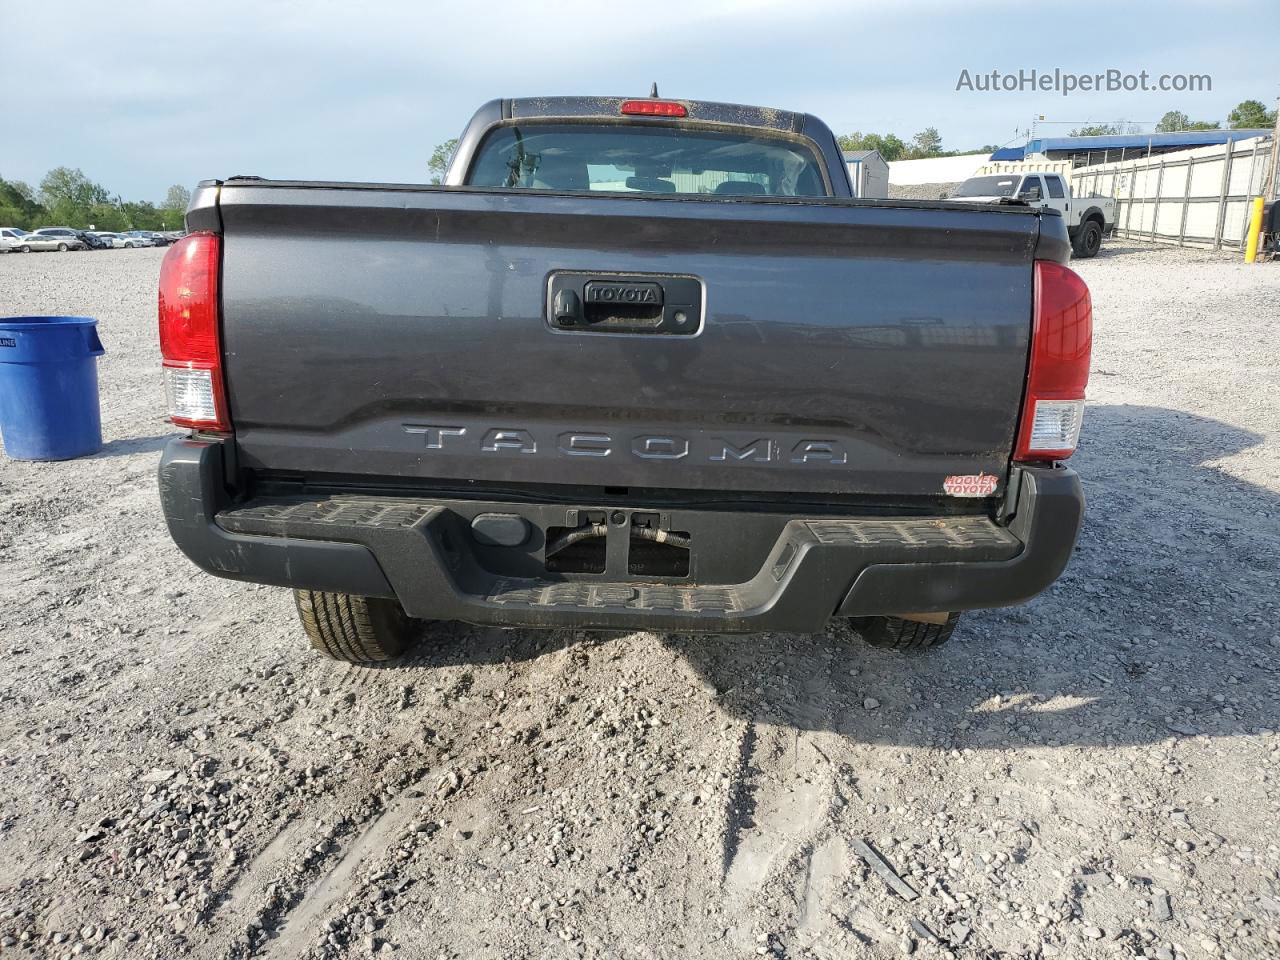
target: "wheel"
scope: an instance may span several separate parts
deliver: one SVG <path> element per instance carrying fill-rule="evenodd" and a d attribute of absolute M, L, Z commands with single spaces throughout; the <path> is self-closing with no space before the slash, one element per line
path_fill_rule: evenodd
<path fill-rule="evenodd" d="M 59 243 L 57 247 L 58 252 L 67 252 L 69 248 L 67 244 L 63 243 Z"/>
<path fill-rule="evenodd" d="M 951 638 L 960 616 L 960 612 L 948 613 L 944 623 L 936 623 L 885 616 L 850 618 L 851 625 L 869 645 L 879 648 L 901 650 L 921 650 L 940 646 Z"/>
<path fill-rule="evenodd" d="M 408 617 L 398 601 L 379 598 L 370 598 L 337 593 L 302 590 L 294 590 L 294 596 L 299 618 L 312 647 L 334 660 L 360 664 L 392 660 L 404 654 L 421 633 L 423 622 Z"/>
<path fill-rule="evenodd" d="M 1102 239 L 1102 228 L 1094 219 L 1083 224 L 1073 245 L 1075 255 L 1080 258 L 1093 258 L 1099 251 Z"/>
<path fill-rule="evenodd" d="M 31 251 L 31 247 L 24 244 L 18 248 L 20 252 L 29 254 Z"/>

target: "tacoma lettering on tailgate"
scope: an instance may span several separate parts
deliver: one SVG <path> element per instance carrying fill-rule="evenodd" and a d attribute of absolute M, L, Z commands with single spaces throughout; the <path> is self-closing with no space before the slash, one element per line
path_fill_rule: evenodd
<path fill-rule="evenodd" d="M 780 464 L 826 466 L 840 466 L 848 464 L 848 452 L 841 441 L 826 439 L 804 439 L 784 442 L 765 436 L 740 442 L 718 437 L 687 437 L 663 434 L 649 434 L 621 436 L 595 431 L 567 431 L 556 435 L 554 443 L 540 443 L 531 430 L 513 427 L 497 427 L 475 430 L 463 426 L 403 424 L 404 432 L 422 437 L 425 449 L 444 453 L 578 457 L 600 458 L 626 454 L 643 460 L 662 461 L 693 460 L 727 464 Z"/>

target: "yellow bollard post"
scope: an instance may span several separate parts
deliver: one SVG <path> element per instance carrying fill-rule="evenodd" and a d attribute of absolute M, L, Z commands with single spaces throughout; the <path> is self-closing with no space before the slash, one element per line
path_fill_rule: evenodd
<path fill-rule="evenodd" d="M 1247 239 L 1247 244 L 1244 258 L 1246 263 L 1255 263 L 1259 241 L 1264 204 L 1263 196 L 1257 196 L 1253 200 Z"/>

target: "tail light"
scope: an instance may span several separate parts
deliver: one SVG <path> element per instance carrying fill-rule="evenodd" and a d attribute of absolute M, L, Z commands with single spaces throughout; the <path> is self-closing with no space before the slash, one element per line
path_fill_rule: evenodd
<path fill-rule="evenodd" d="M 218 329 L 218 287 L 220 239 L 213 233 L 197 232 L 183 238 L 169 248 L 162 263 L 159 286 L 159 336 L 170 419 L 176 426 L 228 432 L 231 428 L 223 385 Z"/>
<path fill-rule="evenodd" d="M 1055 262 L 1036 261 L 1034 265 L 1034 316 L 1028 382 L 1014 459 L 1021 461 L 1045 461 L 1068 458 L 1075 451 L 1083 418 L 1085 390 L 1088 379 L 1092 339 L 1092 317 L 1089 291 L 1083 280 L 1072 270 Z"/>
<path fill-rule="evenodd" d="M 687 117 L 687 108 L 679 102 L 653 99 L 634 99 L 625 101 L 621 104 L 620 112 L 625 115 L 659 116 L 666 117 Z"/>

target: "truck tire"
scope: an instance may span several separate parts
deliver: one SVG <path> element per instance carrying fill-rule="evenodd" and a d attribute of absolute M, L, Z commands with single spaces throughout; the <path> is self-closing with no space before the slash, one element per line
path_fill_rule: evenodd
<path fill-rule="evenodd" d="M 303 590 L 293 590 L 299 618 L 312 648 L 335 660 L 358 664 L 372 663 L 392 660 L 406 652 L 420 634 L 422 622 L 408 617 L 399 603 L 394 600 L 356 596 L 338 593 Z"/>
<path fill-rule="evenodd" d="M 949 613 L 945 623 L 939 624 L 888 616 L 860 617 L 850 618 L 851 625 L 867 644 L 878 648 L 898 650 L 923 650 L 939 646 L 950 640 L 960 616 L 959 612 Z"/>
<path fill-rule="evenodd" d="M 1082 259 L 1092 258 L 1098 253 L 1101 245 L 1103 231 L 1101 226 L 1094 220 L 1090 220 L 1082 224 L 1073 246 L 1075 256 Z"/>

